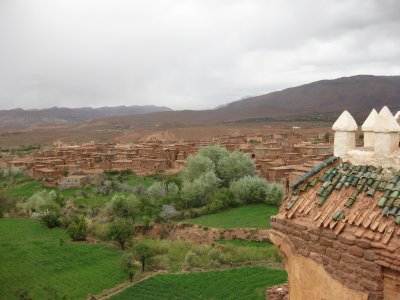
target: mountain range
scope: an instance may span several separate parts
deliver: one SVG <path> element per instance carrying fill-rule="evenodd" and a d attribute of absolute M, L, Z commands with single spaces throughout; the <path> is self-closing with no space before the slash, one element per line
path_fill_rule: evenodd
<path fill-rule="evenodd" d="M 323 80 L 266 94 L 237 101 L 215 109 L 198 111 L 191 110 L 160 112 L 143 115 L 127 116 L 95 120 L 89 123 L 106 125 L 145 126 L 157 124 L 176 125 L 187 125 L 242 121 L 254 121 L 295 120 L 303 119 L 305 120 L 322 119 L 333 122 L 343 110 L 349 110 L 358 121 L 363 120 L 374 107 L 379 111 L 385 104 L 394 112 L 400 110 L 400 76 L 385 76 L 357 75 L 359 76 L 346 77 L 330 80 Z"/>
<path fill-rule="evenodd" d="M 262 95 L 239 100 L 210 110 L 188 110 L 174 111 L 167 107 L 147 106 L 128 106 L 93 108 L 53 108 L 37 110 L 29 110 L 17 109 L 0 111 L 0 128 L 18 128 L 35 125 L 52 124 L 85 123 L 90 127 L 101 123 L 102 127 L 119 125 L 126 126 L 170 125 L 186 125 L 231 122 L 240 121 L 265 121 L 321 118 L 327 120 L 333 120 L 345 109 L 351 112 L 357 119 L 362 120 L 374 108 L 379 109 L 386 104 L 393 111 L 400 111 L 400 76 L 384 76 L 359 75 L 329 80 L 323 80 Z"/>
<path fill-rule="evenodd" d="M 0 128 L 18 128 L 35 125 L 59 124 L 78 123 L 87 122 L 94 119 L 118 116 L 143 114 L 166 111 L 171 111 L 171 109 L 167 107 L 160 107 L 152 105 L 146 105 L 142 106 L 126 106 L 106 107 L 94 108 L 90 107 L 76 108 L 55 107 L 44 109 L 39 109 L 25 110 L 20 108 L 9 110 L 0 110 Z"/>

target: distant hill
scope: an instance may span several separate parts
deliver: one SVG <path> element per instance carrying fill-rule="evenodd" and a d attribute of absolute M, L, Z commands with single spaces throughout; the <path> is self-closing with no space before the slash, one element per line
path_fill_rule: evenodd
<path fill-rule="evenodd" d="M 179 125 L 227 122 L 244 120 L 248 121 L 260 119 L 269 120 L 322 118 L 328 120 L 333 120 L 345 109 L 349 110 L 356 119 L 362 120 L 374 108 L 379 109 L 385 105 L 394 111 L 400 110 L 400 76 L 383 76 L 360 75 L 349 77 L 345 77 L 332 80 L 323 80 L 263 95 L 240 100 L 215 109 L 198 111 L 190 110 L 152 113 L 145 115 L 127 116 L 116 118 L 110 118 L 92 121 L 88 126 L 95 126 L 100 124 L 104 126 L 111 125 L 135 126 L 158 125 Z"/>
<path fill-rule="evenodd" d="M 0 128 L 18 128 L 36 125 L 56 124 L 77 123 L 83 123 L 95 119 L 118 116 L 130 115 L 136 115 L 166 111 L 171 111 L 171 109 L 167 107 L 161 107 L 150 105 L 143 106 L 127 106 L 107 107 L 93 108 L 89 107 L 79 108 L 63 108 L 56 107 L 45 109 L 26 110 L 22 109 L 0 110 Z"/>
<path fill-rule="evenodd" d="M 19 109 L 0 111 L 0 128 L 20 128 L 35 125 L 80 123 L 79 127 L 99 127 L 104 128 L 116 126 L 130 127 L 153 126 L 169 126 L 177 127 L 187 125 L 216 123 L 240 121 L 264 121 L 300 119 L 310 120 L 320 118 L 325 120 L 332 121 L 345 109 L 349 110 L 358 121 L 362 121 L 373 108 L 379 109 L 386 104 L 394 112 L 400 110 L 400 76 L 383 76 L 360 75 L 330 80 L 323 80 L 262 95 L 239 100 L 213 109 L 200 111 L 192 110 L 173 111 L 168 107 L 146 106 L 128 106 L 93 108 L 53 108 L 37 110 L 25 110 Z"/>

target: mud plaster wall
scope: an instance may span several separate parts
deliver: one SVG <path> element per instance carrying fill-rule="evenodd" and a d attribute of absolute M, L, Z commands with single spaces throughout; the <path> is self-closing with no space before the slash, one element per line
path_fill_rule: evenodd
<path fill-rule="evenodd" d="M 294 255 L 289 258 L 286 264 L 286 268 L 289 275 L 289 299 L 302 300 L 300 299 L 317 300 L 323 299 L 330 300 L 344 299 L 361 300 L 368 300 L 368 295 L 359 291 L 349 289 L 329 275 L 323 267 L 312 260 L 301 256 Z"/>

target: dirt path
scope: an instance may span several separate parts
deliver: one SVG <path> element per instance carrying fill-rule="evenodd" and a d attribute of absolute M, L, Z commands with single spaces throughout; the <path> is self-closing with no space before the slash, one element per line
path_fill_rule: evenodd
<path fill-rule="evenodd" d="M 161 274 L 166 274 L 167 272 L 163 270 L 159 270 L 157 271 L 145 274 L 144 276 L 132 282 L 125 282 L 114 287 L 108 290 L 103 291 L 101 294 L 93 296 L 88 297 L 87 300 L 95 299 L 98 300 L 103 300 L 108 299 L 115 295 L 120 293 L 124 290 L 130 287 L 148 279 L 156 275 Z"/>

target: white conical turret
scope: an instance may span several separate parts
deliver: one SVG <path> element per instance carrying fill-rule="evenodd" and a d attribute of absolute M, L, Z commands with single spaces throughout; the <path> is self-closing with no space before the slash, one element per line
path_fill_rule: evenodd
<path fill-rule="evenodd" d="M 345 110 L 339 117 L 333 125 L 332 128 L 335 132 L 334 145 L 334 155 L 339 157 L 343 157 L 347 152 L 355 148 L 355 133 L 358 127 L 356 122 L 349 112 Z"/>
<path fill-rule="evenodd" d="M 384 165 L 388 161 L 391 154 L 396 151 L 399 147 L 399 138 L 400 126 L 388 108 L 384 106 L 376 118 L 374 126 L 374 151 L 378 161 L 379 161 Z"/>
<path fill-rule="evenodd" d="M 395 132 L 400 132 L 400 126 L 390 111 L 387 106 L 384 106 L 381 111 L 380 111 L 378 116 L 375 121 L 374 126 L 374 132 L 380 132 L 384 133 Z"/>
<path fill-rule="evenodd" d="M 394 118 L 399 122 L 400 122 L 400 111 L 399 111 L 395 114 Z"/>
<path fill-rule="evenodd" d="M 332 128 L 335 131 L 356 131 L 358 127 L 356 122 L 350 113 L 346 110 L 339 116 L 339 117 L 333 125 Z"/>
<path fill-rule="evenodd" d="M 378 115 L 377 110 L 373 109 L 361 127 L 364 134 L 364 147 L 373 147 L 374 145 L 374 129 L 375 121 Z"/>

